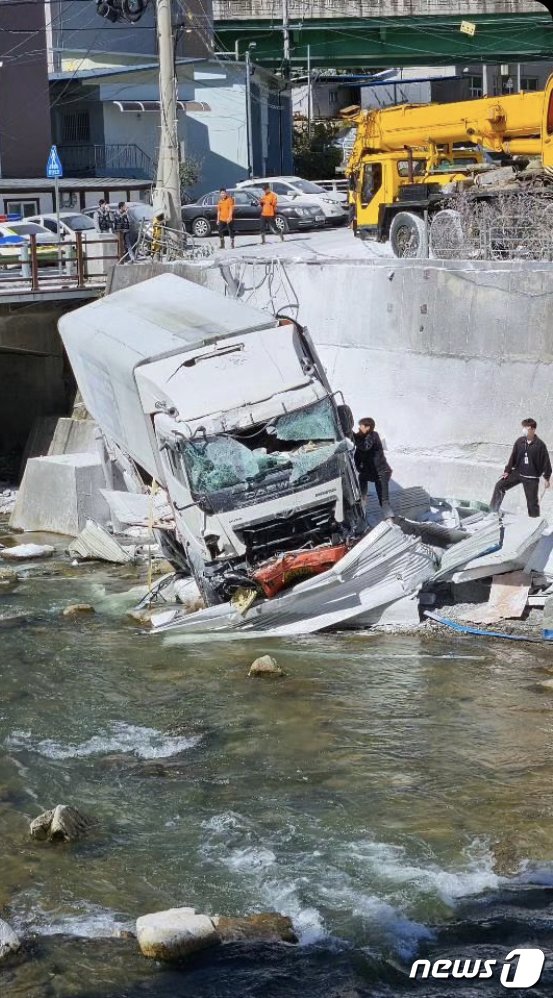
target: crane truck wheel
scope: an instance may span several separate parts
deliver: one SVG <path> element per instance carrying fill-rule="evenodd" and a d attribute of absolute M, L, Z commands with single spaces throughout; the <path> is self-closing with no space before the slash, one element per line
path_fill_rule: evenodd
<path fill-rule="evenodd" d="M 390 228 L 390 243 L 395 256 L 401 258 L 424 258 L 428 256 L 428 240 L 425 222 L 420 216 L 410 212 L 400 212 L 393 218 Z"/>
<path fill-rule="evenodd" d="M 464 258 L 464 238 L 461 219 L 459 212 L 452 209 L 444 209 L 439 211 L 433 216 L 430 226 L 429 237 L 430 249 L 435 259 L 457 259 Z"/>

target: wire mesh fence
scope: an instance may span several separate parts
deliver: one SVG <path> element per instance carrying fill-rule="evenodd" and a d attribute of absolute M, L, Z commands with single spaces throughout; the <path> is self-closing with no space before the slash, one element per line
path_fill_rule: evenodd
<path fill-rule="evenodd" d="M 460 194 L 450 199 L 445 207 L 431 216 L 429 220 L 429 247 L 431 256 L 441 259 L 507 260 L 523 259 L 541 261 L 553 261 L 553 191 L 541 193 L 520 191 L 500 193 L 482 199 L 476 199 L 468 194 Z"/>

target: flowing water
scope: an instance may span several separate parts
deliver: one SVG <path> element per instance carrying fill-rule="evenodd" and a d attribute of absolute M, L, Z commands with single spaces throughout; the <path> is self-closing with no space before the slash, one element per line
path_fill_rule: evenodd
<path fill-rule="evenodd" d="M 134 598 L 122 592 L 144 580 L 122 569 L 62 566 L 58 563 L 36 565 L 12 594 L 0 595 L 0 824 L 2 847 L 0 912 L 25 939 L 24 955 L 1 966 L 1 996 L 88 998 L 95 996 L 334 998 L 360 996 L 505 994 L 498 981 L 410 981 L 408 972 L 415 956 L 503 958 L 514 947 L 539 945 L 550 958 L 536 995 L 551 994 L 553 827 L 551 734 L 553 717 L 553 659 L 550 648 L 453 636 L 338 634 L 288 641 L 170 644 L 141 630 L 123 614 Z M 202 912 L 232 914 L 277 910 L 292 916 L 300 938 L 300 946 L 227 946 L 198 956 L 182 967 L 165 967 L 140 957 L 135 940 L 114 936 L 143 913 L 188 904 Z M 28 821 L 55 803 L 72 803 L 99 819 L 99 830 L 77 844 L 56 846 L 30 841 Z M 251 658 L 270 650 L 288 674 L 280 681 L 247 679 Z M 72 620 L 59 616 L 65 605 L 85 601 L 95 604 L 96 614 Z"/>

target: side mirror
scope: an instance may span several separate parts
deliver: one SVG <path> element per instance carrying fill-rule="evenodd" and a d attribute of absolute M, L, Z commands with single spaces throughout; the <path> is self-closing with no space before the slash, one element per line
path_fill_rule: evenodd
<path fill-rule="evenodd" d="M 341 428 L 346 437 L 350 437 L 354 427 L 354 418 L 351 410 L 348 405 L 343 404 L 337 406 L 337 410 Z"/>

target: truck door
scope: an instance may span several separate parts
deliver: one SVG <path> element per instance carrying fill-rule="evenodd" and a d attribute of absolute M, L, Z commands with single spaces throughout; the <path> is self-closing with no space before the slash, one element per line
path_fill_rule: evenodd
<path fill-rule="evenodd" d="M 381 199 L 383 176 L 382 164 L 378 162 L 370 162 L 363 165 L 360 172 L 357 195 L 357 228 L 376 228 L 378 223 L 379 207 Z"/>

